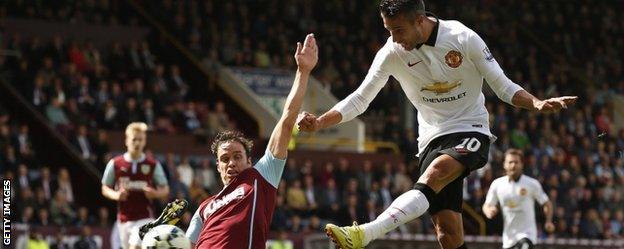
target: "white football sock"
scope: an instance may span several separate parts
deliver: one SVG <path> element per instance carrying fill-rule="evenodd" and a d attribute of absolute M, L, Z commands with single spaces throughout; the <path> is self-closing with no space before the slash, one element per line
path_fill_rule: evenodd
<path fill-rule="evenodd" d="M 390 206 L 373 221 L 360 226 L 364 233 L 364 245 L 368 244 L 373 240 L 378 238 L 393 230 L 399 226 L 408 222 L 422 215 L 429 207 L 429 202 L 423 193 L 419 190 L 414 189 L 404 193 L 394 200 Z"/>

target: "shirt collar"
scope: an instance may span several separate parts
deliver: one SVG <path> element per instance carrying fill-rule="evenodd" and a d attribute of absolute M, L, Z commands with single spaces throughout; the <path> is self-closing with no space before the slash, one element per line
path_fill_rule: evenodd
<path fill-rule="evenodd" d="M 426 16 L 431 16 L 435 18 L 435 23 L 431 33 L 429 37 L 425 43 L 421 43 L 416 45 L 416 49 L 420 49 L 421 46 L 422 48 L 422 45 L 427 45 L 433 47 L 435 46 L 437 39 L 438 32 L 439 28 L 439 18 L 434 14 L 430 12 L 428 12 L 427 11 Z"/>
<path fill-rule="evenodd" d="M 508 176 L 508 181 L 511 182 L 519 182 L 522 177 L 522 173 L 518 178 L 517 180 L 514 180 L 512 177 Z"/>
<path fill-rule="evenodd" d="M 146 156 L 145 157 L 145 153 L 142 153 L 140 157 L 136 160 L 132 160 L 132 159 L 129 153 L 127 153 L 127 152 L 123 154 L 123 157 L 126 162 L 136 163 L 140 162 L 144 160 Z"/>

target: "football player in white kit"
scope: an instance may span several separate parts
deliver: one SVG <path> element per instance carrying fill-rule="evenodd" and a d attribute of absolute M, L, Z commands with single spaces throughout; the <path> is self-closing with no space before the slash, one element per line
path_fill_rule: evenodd
<path fill-rule="evenodd" d="M 552 222 L 553 206 L 538 180 L 522 174 L 523 170 L 522 151 L 515 149 L 510 149 L 505 152 L 504 163 L 504 168 L 506 172 L 506 176 L 495 179 L 492 183 L 487 194 L 485 202 L 482 209 L 487 218 L 492 219 L 499 211 L 497 204 L 501 206 L 504 221 L 503 238 L 503 248 L 510 249 L 531 249 L 537 238 L 537 230 L 534 207 L 534 201 L 536 201 L 542 206 L 545 217 L 544 229 L 548 232 L 553 232 L 555 228 Z"/>
<path fill-rule="evenodd" d="M 420 0 L 381 0 L 380 10 L 384 25 L 391 34 L 385 45 L 378 51 L 366 77 L 358 89 L 320 117 L 304 112 L 298 117 L 298 127 L 301 131 L 314 132 L 352 119 L 365 111 L 371 102 L 386 83 L 390 76 L 396 78 L 410 101 L 418 109 L 419 136 L 418 140 L 419 178 L 413 189 L 401 195 L 375 220 L 367 224 L 344 227 L 328 224 L 325 229 L 329 237 L 341 248 L 361 248 L 399 226 L 417 218 L 427 211 L 431 214 L 441 248 L 465 248 L 461 213 L 463 180 L 470 172 L 483 166 L 487 161 L 489 145 L 495 138 L 489 130 L 488 113 L 484 104 L 485 98 L 481 91 L 484 78 L 500 99 L 514 106 L 541 112 L 554 112 L 566 107 L 576 101 L 577 97 L 560 97 L 543 100 L 538 99 L 510 80 L 504 73 L 479 35 L 458 21 L 442 20 L 425 10 L 424 2 Z"/>

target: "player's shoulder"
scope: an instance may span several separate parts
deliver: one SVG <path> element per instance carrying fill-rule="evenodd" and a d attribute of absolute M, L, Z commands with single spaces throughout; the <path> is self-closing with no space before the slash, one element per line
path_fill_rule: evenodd
<path fill-rule="evenodd" d="M 152 165 L 154 165 L 154 166 L 160 163 L 159 162 L 156 158 L 155 158 L 152 156 L 146 156 L 144 162 L 145 163 Z"/>
<path fill-rule="evenodd" d="M 108 164 L 113 164 L 115 165 L 120 163 L 125 162 L 125 160 L 123 154 L 119 154 L 121 155 L 117 155 L 113 157 L 109 160 Z"/>
<path fill-rule="evenodd" d="M 444 33 L 448 33 L 452 35 L 458 35 L 474 33 L 474 31 L 459 21 L 455 20 L 443 20 L 439 19 L 439 25 L 440 31 Z"/>
<path fill-rule="evenodd" d="M 541 183 L 536 179 L 532 177 L 526 175 L 522 175 L 522 179 L 528 184 L 535 186 L 541 186 Z"/>
<path fill-rule="evenodd" d="M 470 38 L 477 34 L 474 31 L 459 21 L 455 20 L 439 20 L 440 24 L 439 25 L 438 37 L 439 35 L 441 41 L 446 41 L 457 44 L 462 44 L 470 40 Z"/>
<path fill-rule="evenodd" d="M 396 52 L 396 51 L 400 51 L 400 45 L 394 42 L 392 36 L 389 36 L 383 46 L 378 50 L 377 54 L 381 54 L 387 56 L 388 56 Z"/>
<path fill-rule="evenodd" d="M 504 177 L 501 177 L 494 179 L 491 183 L 489 188 L 492 189 L 496 187 L 501 184 L 504 180 L 504 178 L 507 176 L 502 176 Z"/>

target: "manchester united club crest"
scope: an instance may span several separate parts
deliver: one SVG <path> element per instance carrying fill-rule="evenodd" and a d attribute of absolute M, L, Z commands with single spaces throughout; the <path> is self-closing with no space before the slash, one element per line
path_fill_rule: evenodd
<path fill-rule="evenodd" d="M 455 50 L 452 50 L 448 52 L 445 57 L 445 61 L 448 66 L 452 68 L 456 68 L 460 66 L 462 62 L 463 57 L 461 53 Z"/>
<path fill-rule="evenodd" d="M 523 196 L 527 195 L 527 191 L 528 193 L 527 189 L 523 188 L 521 188 L 519 192 L 520 195 Z"/>

